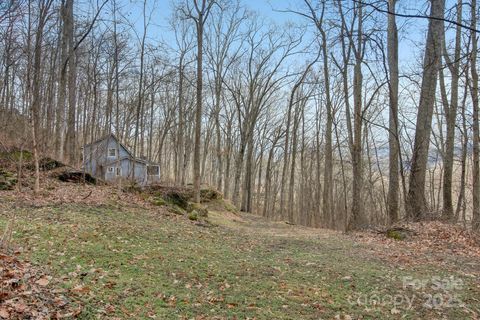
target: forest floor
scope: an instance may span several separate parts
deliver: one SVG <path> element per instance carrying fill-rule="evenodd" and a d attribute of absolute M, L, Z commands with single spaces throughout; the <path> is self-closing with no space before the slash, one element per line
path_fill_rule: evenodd
<path fill-rule="evenodd" d="M 434 237 L 448 230 L 440 225 L 417 225 L 418 232 L 427 229 L 432 231 L 418 240 L 395 241 L 373 233 L 344 234 L 337 232 L 266 221 L 256 215 L 230 212 L 211 205 L 208 220 L 203 224 L 171 213 L 163 207 L 149 205 L 134 195 L 120 194 L 108 187 L 82 186 L 67 183 L 61 189 L 47 188 L 43 198 L 37 200 L 13 191 L 0 191 L 0 231 L 14 218 L 11 258 L 0 256 L 2 276 L 11 280 L 2 283 L 0 298 L 0 318 L 21 318 L 36 307 L 42 290 L 48 290 L 57 296 L 50 298 L 56 313 L 52 318 L 107 319 L 404 319 L 478 319 L 480 312 L 480 255 L 462 232 L 446 235 L 444 241 Z M 11 259 L 18 259 L 32 269 L 15 279 L 14 271 L 7 277 L 3 275 Z M 32 274 L 40 274 L 30 282 L 31 288 L 13 298 L 7 286 L 15 284 L 17 289 L 22 287 L 25 276 L 32 278 Z M 31 299 L 32 291 L 38 298 Z"/>

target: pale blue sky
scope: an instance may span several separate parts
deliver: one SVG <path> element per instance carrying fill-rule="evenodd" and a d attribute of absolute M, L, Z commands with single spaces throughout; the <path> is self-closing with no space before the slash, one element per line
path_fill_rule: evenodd
<path fill-rule="evenodd" d="M 400 29 L 400 44 L 399 51 L 401 66 L 405 71 L 411 67 L 417 69 L 413 66 L 419 63 L 425 40 L 427 19 L 409 19 L 398 17 L 397 22 Z M 301 5 L 303 1 L 299 0 L 241 0 L 242 4 L 251 10 L 258 12 L 260 16 L 264 17 L 266 25 L 270 20 L 281 25 L 289 21 L 300 23 L 306 23 L 305 19 L 297 15 L 275 11 L 274 9 L 280 9 L 295 8 Z M 152 22 L 148 34 L 150 42 L 156 43 L 162 39 L 165 43 L 173 43 L 173 37 L 172 33 L 169 29 L 169 18 L 171 14 L 172 0 L 148 0 L 147 8 L 153 9 L 152 16 Z M 137 29 L 141 30 L 143 24 L 142 11 L 143 1 L 137 0 L 117 0 L 118 5 L 123 6 L 123 12 L 127 15 L 127 19 L 136 26 Z M 418 14 L 422 14 L 427 13 L 428 7 L 428 0 L 400 0 L 398 6 L 397 10 L 403 13 Z M 457 1 L 453 0 L 447 0 L 446 6 L 447 10 L 453 7 Z M 345 1 L 354 1 L 352 0 L 342 0 Z M 108 11 L 111 9 L 104 9 Z"/>
<path fill-rule="evenodd" d="M 304 23 L 305 19 L 296 15 L 274 11 L 274 9 L 281 9 L 294 8 L 300 4 L 299 0 L 242 0 L 241 3 L 249 9 L 256 11 L 267 20 L 282 24 L 289 21 Z M 401 34 L 400 51 L 400 58 L 404 64 L 410 59 L 414 58 L 416 50 L 415 43 L 424 41 L 427 19 L 412 19 L 398 18 L 398 25 L 405 31 Z M 163 38 L 167 43 L 173 39 L 168 28 L 168 20 L 171 14 L 171 0 L 151 0 L 148 5 L 151 9 L 155 1 L 157 3 L 152 18 L 152 24 L 149 36 L 156 40 Z M 120 0 L 126 7 L 130 13 L 129 18 L 140 28 L 142 25 L 142 18 L 141 13 L 142 1 Z M 402 12 L 415 13 L 422 13 L 427 9 L 426 0 L 401 0 L 399 3 L 399 8 Z M 454 0 L 447 0 L 447 8 L 451 7 Z"/>

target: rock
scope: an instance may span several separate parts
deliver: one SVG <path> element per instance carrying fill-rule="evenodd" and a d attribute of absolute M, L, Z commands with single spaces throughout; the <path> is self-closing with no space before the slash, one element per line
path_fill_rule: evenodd
<path fill-rule="evenodd" d="M 168 204 L 177 206 L 183 209 L 183 210 L 190 211 L 189 208 L 190 205 L 188 201 L 188 196 L 180 192 L 176 192 L 175 190 L 171 190 L 171 191 L 165 193 L 162 197 Z"/>
<path fill-rule="evenodd" d="M 198 220 L 198 214 L 196 210 L 194 210 L 188 214 L 188 219 L 194 221 Z"/>
<path fill-rule="evenodd" d="M 386 233 L 386 237 L 389 238 L 396 240 L 404 240 L 406 237 L 406 235 L 400 231 L 392 230 L 388 230 Z"/>
<path fill-rule="evenodd" d="M 40 170 L 45 171 L 47 171 L 62 167 L 66 167 L 64 166 L 66 165 L 54 159 L 47 157 L 40 159 L 39 164 Z"/>
<path fill-rule="evenodd" d="M 199 217 L 208 217 L 208 210 L 203 206 L 200 204 L 195 203 L 191 204 L 191 212 L 196 211 Z"/>
<path fill-rule="evenodd" d="M 91 184 L 96 184 L 96 179 L 88 173 L 80 171 L 66 170 L 67 171 L 60 172 L 57 176 L 57 177 L 60 181 L 67 182 L 81 183 L 85 182 Z"/>
<path fill-rule="evenodd" d="M 52 158 L 48 157 L 44 157 L 39 160 L 39 169 L 42 171 L 49 171 L 54 169 L 61 168 L 66 166 L 65 164 Z M 30 161 L 25 167 L 29 170 L 35 170 L 35 166 L 34 162 Z"/>
<path fill-rule="evenodd" d="M 150 203 L 156 206 L 163 206 L 167 205 L 167 203 L 163 198 L 159 197 L 155 197 L 151 199 L 150 198 Z"/>

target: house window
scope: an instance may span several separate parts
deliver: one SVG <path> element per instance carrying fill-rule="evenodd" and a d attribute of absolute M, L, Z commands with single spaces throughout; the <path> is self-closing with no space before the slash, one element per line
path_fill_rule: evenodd
<path fill-rule="evenodd" d="M 159 176 L 159 166 L 157 165 L 152 165 L 147 167 L 147 174 L 150 176 Z"/>
<path fill-rule="evenodd" d="M 114 169 L 113 167 L 108 167 L 108 173 L 113 173 Z"/>
<path fill-rule="evenodd" d="M 116 167 L 116 176 L 121 176 L 121 167 Z"/>
<path fill-rule="evenodd" d="M 117 155 L 117 149 L 115 148 L 109 148 L 108 151 L 108 156 L 111 157 L 116 157 Z"/>

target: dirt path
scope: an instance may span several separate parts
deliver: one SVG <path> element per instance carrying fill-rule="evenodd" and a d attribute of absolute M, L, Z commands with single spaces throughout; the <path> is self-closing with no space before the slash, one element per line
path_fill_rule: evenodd
<path fill-rule="evenodd" d="M 312 240 L 314 245 L 318 245 L 317 240 L 326 240 L 340 244 L 348 244 L 344 248 L 353 247 L 356 254 L 365 259 L 381 260 L 386 263 L 392 263 L 398 267 L 410 267 L 421 264 L 430 265 L 450 271 L 456 271 L 466 274 L 480 275 L 480 247 L 474 244 L 464 245 L 460 239 L 457 243 L 455 237 L 462 235 L 464 231 L 455 229 L 450 235 L 437 234 L 438 238 L 430 238 L 422 233 L 405 241 L 399 241 L 387 238 L 374 232 L 359 232 L 350 234 L 324 229 L 317 229 L 296 225 L 292 225 L 282 221 L 269 221 L 260 216 L 246 213 L 212 212 L 209 217 L 213 223 L 253 237 L 259 236 L 301 240 Z M 439 229 L 438 233 L 451 229 L 451 225 L 432 224 L 423 225 L 424 233 L 428 233 L 428 228 L 435 228 Z"/>
<path fill-rule="evenodd" d="M 465 232 L 448 225 L 443 225 L 435 223 L 422 225 L 423 232 L 406 241 L 393 240 L 372 232 L 367 232 L 348 234 L 322 229 L 316 229 L 295 225 L 290 225 L 284 222 L 272 222 L 256 215 L 240 213 L 234 215 L 214 212 L 211 218 L 212 222 L 230 230 L 242 234 L 244 238 L 274 239 L 276 249 L 302 252 L 312 256 L 322 256 L 329 266 L 324 267 L 341 272 L 346 264 L 355 276 L 346 275 L 341 278 L 347 279 L 359 277 L 366 273 L 372 273 L 394 287 L 392 292 L 399 292 L 406 297 L 405 292 L 421 297 L 422 304 L 413 307 L 415 315 L 425 314 L 426 319 L 451 318 L 460 310 L 466 311 L 465 319 L 478 319 L 480 303 L 480 257 L 476 244 L 468 243 L 471 239 L 458 239 Z M 462 295 L 462 303 L 457 305 L 448 305 L 445 301 Z M 375 288 L 375 282 L 365 281 L 363 291 L 377 293 L 367 287 Z M 429 305 L 428 297 L 437 297 L 438 309 Z M 423 283 L 420 288 L 415 286 L 412 294 L 408 281 L 412 281 L 414 284 Z M 374 265 L 382 265 L 381 269 L 364 269 Z M 352 259 L 363 263 L 360 268 L 352 263 Z M 469 301 L 475 307 L 470 307 L 465 301 Z M 455 282 L 462 283 L 455 288 Z M 434 316 L 430 311 L 435 309 Z M 387 316 L 394 318 L 394 314 Z M 444 234 L 448 230 L 448 236 Z M 398 312 L 392 308 L 393 312 Z"/>
<path fill-rule="evenodd" d="M 237 213 L 212 211 L 209 215 L 209 220 L 216 224 L 238 230 L 241 232 L 247 232 L 253 235 L 257 234 L 258 235 L 291 238 L 316 238 L 320 239 L 341 236 L 341 233 L 326 229 L 318 229 L 289 224 L 280 220 L 276 222 L 267 220 L 261 216 L 242 212 Z"/>

